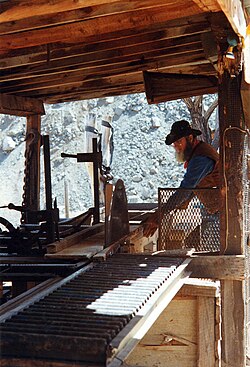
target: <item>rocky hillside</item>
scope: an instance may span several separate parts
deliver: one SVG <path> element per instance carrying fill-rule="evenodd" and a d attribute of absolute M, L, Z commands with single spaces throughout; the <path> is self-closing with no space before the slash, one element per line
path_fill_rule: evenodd
<path fill-rule="evenodd" d="M 42 134 L 50 137 L 52 179 L 53 197 L 57 199 L 61 217 L 65 217 L 65 192 L 68 192 L 69 215 L 74 216 L 92 206 L 92 196 L 88 171 L 85 163 L 77 163 L 75 159 L 61 158 L 61 152 L 74 154 L 86 151 L 86 136 L 85 127 L 94 116 L 97 131 L 102 132 L 102 118 L 111 122 L 113 134 L 113 152 L 111 166 L 114 184 L 119 177 L 124 181 L 129 202 L 157 202 L 157 187 L 177 187 L 183 175 L 182 165 L 177 165 L 172 148 L 165 145 L 164 141 L 173 121 L 182 118 L 190 119 L 186 106 L 181 100 L 155 105 L 148 105 L 144 94 L 99 99 L 56 105 L 46 105 L 46 115 L 42 117 Z M 12 116 L 0 115 L 0 207 L 12 202 L 17 205 L 21 205 L 22 201 L 23 175 L 24 169 L 25 128 L 26 119 Z M 10 220 L 14 225 L 18 225 L 20 221 L 20 214 L 6 209 L 0 209 L 0 215 Z M 41 195 L 41 208 L 44 208 L 44 192 L 42 188 Z M 44 178 L 42 169 L 41 184 Z M 207 102 L 211 99 L 208 95 Z"/>

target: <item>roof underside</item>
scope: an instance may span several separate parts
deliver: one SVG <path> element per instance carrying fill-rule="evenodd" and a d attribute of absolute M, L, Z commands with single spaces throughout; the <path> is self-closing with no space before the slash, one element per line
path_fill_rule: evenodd
<path fill-rule="evenodd" d="M 145 92 L 144 71 L 163 72 L 177 75 L 184 74 L 217 77 L 216 65 L 218 52 L 217 43 L 223 44 L 227 47 L 226 37 L 234 32 L 219 3 L 225 1 L 209 0 L 127 0 L 70 0 L 14 0 L 12 1 L 0 1 L 0 87 L 3 94 L 40 99 L 46 103 L 57 103 L 77 100 Z M 176 93 L 172 84 L 167 93 L 166 99 L 176 99 Z M 200 94 L 207 92 L 207 83 L 201 83 Z M 183 92 L 186 97 L 188 87 L 187 83 L 183 83 Z M 182 88 L 178 92 L 182 97 Z"/>

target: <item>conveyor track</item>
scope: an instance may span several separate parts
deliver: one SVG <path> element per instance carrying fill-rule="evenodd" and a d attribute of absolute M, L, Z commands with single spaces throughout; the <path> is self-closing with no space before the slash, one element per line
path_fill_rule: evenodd
<path fill-rule="evenodd" d="M 183 263 L 183 259 L 139 254 L 115 254 L 104 262 L 94 263 L 86 268 L 78 271 L 57 287 L 54 286 L 48 294 L 39 299 L 35 298 L 29 305 L 18 311 L 8 315 L 1 324 L 1 353 L 6 358 L 22 358 L 79 362 L 96 363 L 105 366 L 115 353 L 112 347 L 112 340 L 117 337 L 124 328 L 163 286 L 172 279 L 179 266 Z"/>

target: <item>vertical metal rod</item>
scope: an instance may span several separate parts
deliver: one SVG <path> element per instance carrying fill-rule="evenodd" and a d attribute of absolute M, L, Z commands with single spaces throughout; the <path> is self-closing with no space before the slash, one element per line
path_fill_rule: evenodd
<path fill-rule="evenodd" d="M 93 224 L 96 224 L 100 222 L 100 213 L 99 206 L 100 208 L 99 197 L 99 173 L 98 169 L 99 167 L 99 163 L 98 161 L 94 161 L 93 164 L 93 172 L 94 192 L 94 207 L 93 220 Z M 93 138 L 92 140 L 93 144 L 93 152 L 96 153 L 97 153 L 97 138 Z"/>
<path fill-rule="evenodd" d="M 52 210 L 52 195 L 51 174 L 50 155 L 49 136 L 44 134 L 43 139 L 44 161 L 45 184 L 46 206 L 46 210 Z M 55 241 L 55 222 L 52 220 L 48 220 L 46 223 L 47 239 L 49 243 L 51 243 Z"/>
<path fill-rule="evenodd" d="M 52 208 L 52 194 L 51 175 L 50 155 L 49 136 L 44 134 L 43 139 L 44 161 L 45 182 L 46 205 L 46 209 L 49 210 L 53 209 Z"/>

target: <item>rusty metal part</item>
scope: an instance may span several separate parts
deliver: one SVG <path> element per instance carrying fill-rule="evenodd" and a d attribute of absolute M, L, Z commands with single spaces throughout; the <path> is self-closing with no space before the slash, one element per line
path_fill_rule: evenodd
<path fill-rule="evenodd" d="M 150 305 L 160 290 L 170 282 L 174 274 L 182 263 L 183 259 L 170 258 L 139 254 L 132 255 L 128 254 L 115 254 L 102 263 L 93 263 L 87 270 L 83 269 L 79 271 L 38 295 L 21 309 L 8 313 L 7 317 L 2 316 L 1 333 L 1 346 L 2 356 L 6 359 L 16 357 L 38 359 L 46 358 L 50 360 L 69 361 L 80 363 L 101 363 L 104 367 L 117 349 L 117 339 L 124 327 L 129 325 L 130 321 L 137 322 L 135 316 Z"/>
<path fill-rule="evenodd" d="M 31 165 L 31 161 L 33 153 L 32 145 L 33 145 L 39 141 L 40 137 L 40 133 L 35 129 L 31 129 L 27 135 L 25 139 L 26 141 L 25 162 L 24 176 L 24 180 L 22 200 L 22 206 L 27 207 L 29 206 L 28 201 L 30 197 L 30 185 Z M 22 212 L 21 223 L 25 223 L 25 216 Z"/>
<path fill-rule="evenodd" d="M 116 184 L 112 199 L 111 211 L 109 227 L 109 240 L 108 245 L 116 241 L 129 233 L 129 219 L 127 203 L 127 198 L 124 184 L 122 180 L 119 178 Z"/>

